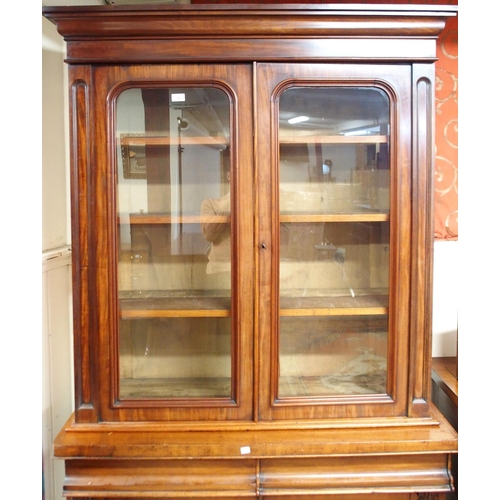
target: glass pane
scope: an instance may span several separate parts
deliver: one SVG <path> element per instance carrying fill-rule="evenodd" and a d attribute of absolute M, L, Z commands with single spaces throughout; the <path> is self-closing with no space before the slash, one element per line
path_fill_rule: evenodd
<path fill-rule="evenodd" d="M 286 90 L 281 96 L 279 105 L 280 133 L 280 208 L 283 213 L 351 213 L 355 212 L 368 213 L 387 212 L 389 208 L 389 166 L 388 161 L 389 139 L 389 97 L 380 90 L 372 88 L 330 87 L 300 87 Z"/>
<path fill-rule="evenodd" d="M 121 372 L 120 397 L 124 399 L 131 398 L 219 397 L 226 397 L 231 393 L 230 380 L 230 321 L 226 318 L 193 318 L 188 321 L 184 318 L 164 318 L 160 319 L 140 319 L 122 320 L 120 324 L 120 364 Z"/>
<path fill-rule="evenodd" d="M 313 317 L 281 317 L 279 393 L 281 397 L 362 395 L 386 392 L 387 364 L 387 323 L 385 318 L 376 316 L 366 317 L 349 316 L 340 318 L 331 316 L 317 316 Z"/>
<path fill-rule="evenodd" d="M 117 199 L 118 225 L 118 292 L 120 316 L 119 329 L 119 395 L 121 399 L 231 397 L 231 232 L 229 135 L 230 103 L 227 94 L 216 88 L 131 88 L 121 93 L 117 101 L 116 119 L 118 152 Z"/>
<path fill-rule="evenodd" d="M 284 90 L 279 103 L 280 181 L 280 278 L 279 397 L 335 396 L 386 393 L 388 314 L 389 260 L 389 99 L 385 93 L 375 88 L 304 86 Z"/>

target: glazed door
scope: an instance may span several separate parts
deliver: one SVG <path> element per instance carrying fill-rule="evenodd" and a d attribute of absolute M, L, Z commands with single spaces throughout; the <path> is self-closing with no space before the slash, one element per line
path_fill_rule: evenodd
<path fill-rule="evenodd" d="M 96 100 L 107 103 L 106 111 L 108 127 L 99 131 L 106 136 L 108 151 L 97 156 L 102 176 L 98 182 L 106 179 L 109 215 L 107 219 L 111 259 L 106 264 L 108 289 L 100 300 L 103 308 L 110 311 L 110 319 L 102 323 L 101 352 L 102 416 L 111 420 L 210 420 L 250 418 L 252 406 L 253 284 L 253 192 L 252 188 L 253 168 L 251 66 L 186 66 L 96 68 Z"/>
<path fill-rule="evenodd" d="M 293 419 L 404 415 L 406 411 L 409 370 L 409 244 L 410 130 L 411 122 L 409 89 L 412 74 L 409 66 L 388 67 L 355 65 L 260 64 L 257 71 L 258 147 L 257 165 L 259 262 L 259 406 L 261 419 Z"/>
<path fill-rule="evenodd" d="M 277 63 L 248 65 L 193 65 L 93 68 L 94 123 L 93 166 L 81 175 L 89 175 L 93 202 L 88 208 L 96 260 L 88 265 L 98 278 L 94 289 L 99 307 L 81 338 L 94 347 L 82 355 L 81 371 L 91 376 L 83 381 L 82 402 L 98 400 L 99 419 L 128 421 L 253 420 L 399 416 L 407 414 L 409 384 L 413 373 L 410 339 L 411 133 L 411 66 L 294 64 Z"/>

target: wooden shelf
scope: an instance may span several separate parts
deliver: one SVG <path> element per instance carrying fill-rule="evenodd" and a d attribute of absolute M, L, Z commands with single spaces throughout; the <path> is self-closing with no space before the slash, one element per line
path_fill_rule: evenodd
<path fill-rule="evenodd" d="M 128 223 L 132 225 L 160 225 L 184 223 L 189 224 L 214 223 L 230 223 L 230 215 L 213 215 L 209 216 L 195 215 L 178 215 L 150 213 L 145 213 L 143 214 L 130 214 L 129 217 Z M 119 220 L 119 224 L 124 224 L 122 216 Z"/>
<path fill-rule="evenodd" d="M 231 392 L 231 377 L 187 377 L 185 378 L 152 378 L 120 379 L 120 395 L 122 399 L 174 399 L 185 398 L 189 399 L 196 398 L 224 398 L 229 399 Z"/>
<path fill-rule="evenodd" d="M 144 292 L 144 297 L 138 297 L 136 293 L 132 293 L 122 292 L 119 302 L 120 314 L 120 319 L 142 319 L 188 317 L 229 317 L 231 313 L 231 298 L 228 296 L 216 296 L 212 294 L 189 294 L 185 292 L 181 296 L 179 292 L 170 294 L 161 294 L 164 296 L 157 296 L 160 294 L 153 292 Z"/>
<path fill-rule="evenodd" d="M 370 295 L 365 292 L 363 295 L 353 297 L 350 295 L 336 296 L 296 297 L 285 296 L 280 298 L 280 316 L 351 316 L 388 315 L 388 294 L 378 294 Z"/>
<path fill-rule="evenodd" d="M 177 310 L 157 309 L 122 309 L 120 313 L 120 319 L 147 319 L 170 318 L 201 318 L 230 317 L 230 311 L 226 310 L 208 310 L 202 309 L 198 310 L 192 309 Z"/>
<path fill-rule="evenodd" d="M 302 144 L 306 143 L 323 144 L 371 144 L 388 143 L 388 137 L 383 135 L 357 136 L 331 135 L 295 135 L 293 136 L 280 136 L 279 140 L 280 144 Z"/>
<path fill-rule="evenodd" d="M 220 146 L 229 144 L 228 138 L 221 136 L 183 136 L 179 137 L 159 136 L 129 136 L 120 138 L 120 145 L 123 146 L 135 147 L 140 146 L 158 146 L 177 145 L 182 144 L 182 146 L 191 145 L 205 145 Z"/>
<path fill-rule="evenodd" d="M 388 314 L 388 308 L 380 307 L 375 307 L 371 308 L 329 308 L 307 309 L 280 309 L 280 316 L 310 316 L 314 317 L 321 316 L 363 316 L 384 315 Z"/>
<path fill-rule="evenodd" d="M 143 298 L 135 296 L 122 297 L 125 291 L 119 301 L 121 319 L 173 318 L 178 317 L 229 317 L 231 313 L 231 300 L 229 296 L 213 296 L 191 295 L 186 294 L 182 298 L 178 295 L 156 297 L 150 292 L 145 292 Z M 280 316 L 379 316 L 388 314 L 388 295 L 382 294 L 371 295 L 365 294 L 353 297 L 349 295 L 339 296 L 294 297 L 286 296 L 280 298 Z"/>
<path fill-rule="evenodd" d="M 280 216 L 280 223 L 320 222 L 384 222 L 389 221 L 389 213 L 324 213 L 320 214 L 310 213 L 296 213 L 290 214 L 282 213 Z"/>
<path fill-rule="evenodd" d="M 354 213 L 349 213 L 281 213 L 280 218 L 280 223 L 325 222 L 384 222 L 389 221 L 389 213 Z M 128 221 L 124 223 L 123 218 L 119 218 L 119 224 L 144 225 L 156 225 L 177 224 L 181 223 L 186 224 L 217 223 L 230 223 L 230 215 L 207 216 L 197 215 L 148 214 L 130 214 Z"/>

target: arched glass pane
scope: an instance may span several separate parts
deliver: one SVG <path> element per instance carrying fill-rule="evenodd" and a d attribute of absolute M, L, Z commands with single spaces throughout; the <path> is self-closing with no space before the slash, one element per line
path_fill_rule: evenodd
<path fill-rule="evenodd" d="M 281 95 L 279 101 L 279 118 L 280 280 L 279 381 L 278 394 L 280 398 L 309 397 L 335 397 L 386 393 L 388 316 L 390 180 L 389 146 L 390 142 L 389 99 L 386 93 L 374 87 L 308 85 L 288 88 Z"/>
<path fill-rule="evenodd" d="M 230 126 L 230 103 L 228 95 L 218 88 L 207 87 L 169 88 L 129 88 L 118 96 L 116 108 L 116 138 L 118 146 L 117 189 L 118 239 L 117 243 L 119 330 L 119 396 L 121 400 L 136 399 L 230 398 L 232 394 L 231 267 Z"/>

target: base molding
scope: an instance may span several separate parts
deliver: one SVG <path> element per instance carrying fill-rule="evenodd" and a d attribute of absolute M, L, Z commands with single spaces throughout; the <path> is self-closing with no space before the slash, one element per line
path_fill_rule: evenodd
<path fill-rule="evenodd" d="M 102 498 L 108 496 L 114 498 L 143 498 L 147 496 L 155 498 L 268 498 L 317 496 L 360 495 L 367 492 L 380 494 L 442 492 L 449 492 L 451 488 L 448 471 L 447 455 L 431 455 L 419 455 L 291 458 L 284 459 L 194 460 L 69 460 L 66 464 L 65 496 L 72 497 Z"/>
<path fill-rule="evenodd" d="M 55 441 L 55 456 L 65 460 L 66 473 L 63 492 L 66 497 L 76 499 L 194 499 L 201 500 L 254 498 L 258 499 L 289 500 L 312 497 L 316 500 L 326 499 L 409 500 L 444 500 L 453 487 L 449 462 L 458 449 L 458 435 L 437 410 L 433 408 L 434 424 L 381 426 L 349 428 L 281 428 L 265 429 L 261 426 L 229 429 L 209 429 L 156 427 L 141 430 L 139 425 L 131 428 L 118 424 L 79 425 L 71 419 Z"/>

